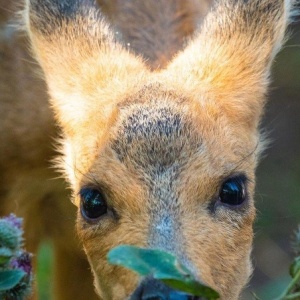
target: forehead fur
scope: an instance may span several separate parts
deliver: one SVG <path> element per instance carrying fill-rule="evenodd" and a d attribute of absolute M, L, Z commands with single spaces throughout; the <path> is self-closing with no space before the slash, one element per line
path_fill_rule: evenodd
<path fill-rule="evenodd" d="M 153 85 L 151 90 L 143 89 L 127 104 L 123 104 L 120 108 L 120 120 L 117 124 L 111 146 L 120 162 L 131 168 L 137 170 L 147 187 L 148 193 L 148 200 L 143 203 L 148 209 L 148 214 L 150 219 L 147 242 L 152 247 L 157 247 L 171 251 L 175 251 L 183 261 L 188 261 L 176 245 L 180 245 L 183 238 L 180 226 L 179 194 L 174 183 L 178 178 L 181 169 L 188 161 L 191 156 L 195 156 L 202 148 L 202 137 L 197 131 L 192 121 L 192 115 L 188 106 L 189 101 L 171 93 L 165 92 L 157 92 L 159 88 L 153 93 Z M 148 98 L 147 102 L 142 100 Z"/>
<path fill-rule="evenodd" d="M 178 166 L 179 160 L 181 165 L 185 163 L 188 157 L 196 153 L 201 147 L 201 139 L 190 119 L 192 117 L 187 108 L 184 99 L 180 100 L 180 106 L 165 95 L 163 99 L 159 96 L 155 95 L 151 101 L 143 102 L 133 102 L 120 108 L 120 120 L 118 123 L 115 136 L 112 143 L 112 148 L 116 153 L 119 160 L 126 164 L 133 164 L 137 167 L 151 172 L 151 170 L 162 169 Z"/>

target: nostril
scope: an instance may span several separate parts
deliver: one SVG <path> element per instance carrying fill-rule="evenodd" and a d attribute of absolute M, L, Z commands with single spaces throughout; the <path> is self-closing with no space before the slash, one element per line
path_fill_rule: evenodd
<path fill-rule="evenodd" d="M 203 298 L 200 298 L 186 294 L 183 292 L 177 291 L 172 289 L 161 282 L 152 278 L 146 278 L 140 285 L 131 296 L 129 300 L 200 300 Z"/>
<path fill-rule="evenodd" d="M 200 298 L 185 294 L 186 293 L 174 291 L 166 295 L 161 294 L 156 292 L 153 292 L 153 295 L 149 295 L 149 294 L 141 296 L 140 300 L 198 300 L 198 299 L 200 300 Z"/>
<path fill-rule="evenodd" d="M 169 300 L 169 297 L 168 297 L 170 289 L 159 281 L 152 278 L 146 278 L 135 291 L 131 296 L 130 300 Z"/>
<path fill-rule="evenodd" d="M 153 295 L 148 295 L 150 294 L 144 295 L 141 296 L 140 300 L 192 300 L 197 299 L 192 296 L 188 295 L 187 295 L 183 293 L 174 291 L 168 294 L 164 295 L 160 293 L 154 292 L 153 291 Z"/>
<path fill-rule="evenodd" d="M 167 300 L 169 299 L 165 296 L 163 295 L 159 295 L 155 294 L 157 295 L 148 295 L 142 296 L 141 300 Z"/>
<path fill-rule="evenodd" d="M 199 299 L 199 300 L 201 299 L 194 296 L 188 295 L 182 292 L 177 291 L 173 291 L 171 292 L 170 292 L 168 300 L 194 300 Z"/>
<path fill-rule="evenodd" d="M 140 299 L 141 300 L 169 300 L 169 298 L 165 295 L 159 292 L 155 291 L 151 292 L 143 293 L 143 294 Z"/>

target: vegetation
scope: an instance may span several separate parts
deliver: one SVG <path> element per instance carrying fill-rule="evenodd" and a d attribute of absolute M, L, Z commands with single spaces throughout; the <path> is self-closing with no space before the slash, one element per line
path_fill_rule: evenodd
<path fill-rule="evenodd" d="M 159 250 L 145 249 L 127 245 L 121 245 L 111 250 L 108 254 L 108 261 L 113 264 L 122 266 L 132 270 L 143 276 L 147 276 L 151 275 L 154 278 L 160 280 L 167 285 L 174 289 L 184 292 L 193 296 L 199 296 L 208 300 L 219 299 L 219 294 L 211 288 L 196 280 L 188 269 L 179 263 L 175 257 L 169 253 Z M 295 235 L 292 243 L 295 253 L 295 257 L 290 267 L 290 271 L 291 281 L 279 297 L 273 300 L 281 300 L 300 299 L 300 226 Z M 253 295 L 254 299 L 260 300 L 254 293 Z"/>
<path fill-rule="evenodd" d="M 123 266 L 132 270 L 143 276 L 147 276 L 151 275 L 153 278 L 161 280 L 164 283 L 174 289 L 196 296 L 204 297 L 210 300 L 219 299 L 219 294 L 211 288 L 196 280 L 188 269 L 179 263 L 175 257 L 169 253 L 159 250 L 145 249 L 127 245 L 121 245 L 111 250 L 108 255 L 108 259 L 110 263 Z"/>
<path fill-rule="evenodd" d="M 10 216 L 0 219 L 0 299 L 9 300 L 21 300 L 27 298 L 31 292 L 32 273 L 31 260 L 31 255 L 22 249 L 23 243 L 23 239 L 22 220 L 11 214 Z"/>

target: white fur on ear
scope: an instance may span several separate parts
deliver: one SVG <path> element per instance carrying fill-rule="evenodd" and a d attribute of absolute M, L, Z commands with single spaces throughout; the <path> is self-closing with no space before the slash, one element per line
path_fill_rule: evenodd
<path fill-rule="evenodd" d="M 286 29 L 289 24 L 293 21 L 293 17 L 294 17 L 298 14 L 298 10 L 296 9 L 295 8 L 296 2 L 299 0 L 284 0 L 284 12 L 282 18 L 282 23 L 286 25 L 284 26 L 280 26 L 280 24 L 277 25 L 281 27 L 279 28 L 278 29 L 278 33 L 279 32 L 277 40 L 274 44 L 273 52 L 272 53 L 270 63 L 270 65 L 277 54 L 281 49 L 285 41 Z"/>

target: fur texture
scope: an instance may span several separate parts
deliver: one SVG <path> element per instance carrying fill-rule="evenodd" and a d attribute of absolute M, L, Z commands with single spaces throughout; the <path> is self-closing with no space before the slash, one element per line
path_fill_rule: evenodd
<path fill-rule="evenodd" d="M 77 229 L 93 272 L 97 292 L 102 299 L 126 300 L 138 286 L 138 278 L 132 272 L 107 264 L 106 253 L 118 244 L 133 244 L 139 246 L 164 249 L 173 253 L 200 279 L 220 292 L 222 299 L 237 299 L 252 271 L 250 257 L 253 234 L 252 225 L 255 215 L 253 198 L 256 166 L 262 146 L 258 130 L 259 122 L 263 111 L 272 61 L 282 45 L 291 12 L 292 2 L 288 0 L 219 0 L 215 1 L 203 22 L 196 21 L 203 10 L 198 1 L 168 1 L 128 1 L 124 3 L 100 1 L 100 8 L 90 0 L 26 0 L 24 16 L 33 51 L 44 73 L 56 119 L 62 131 L 62 157 L 59 163 L 72 189 L 74 203 L 78 208 Z M 110 212 L 93 223 L 87 221 L 80 212 L 80 189 L 90 187 L 104 192 Z M 220 190 L 224 181 L 234 175 L 246 178 L 246 201 L 237 209 L 218 203 Z"/>

